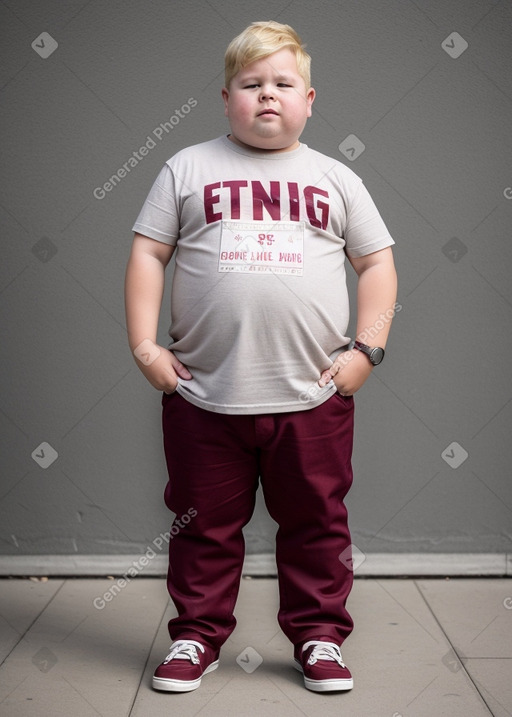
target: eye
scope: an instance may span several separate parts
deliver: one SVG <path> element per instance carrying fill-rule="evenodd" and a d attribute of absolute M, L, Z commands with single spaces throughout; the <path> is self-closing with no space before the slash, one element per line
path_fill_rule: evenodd
<path fill-rule="evenodd" d="M 243 87 L 246 89 L 250 89 L 255 88 L 259 86 L 258 84 L 250 84 Z"/>
<path fill-rule="evenodd" d="M 278 83 L 277 87 L 290 87 L 292 86 L 287 83 L 281 82 L 283 83 Z"/>

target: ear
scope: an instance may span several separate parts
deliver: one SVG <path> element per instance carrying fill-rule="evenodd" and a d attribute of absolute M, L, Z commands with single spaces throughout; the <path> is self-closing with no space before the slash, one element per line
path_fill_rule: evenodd
<path fill-rule="evenodd" d="M 307 117 L 311 117 L 312 113 L 312 105 L 316 95 L 316 91 L 311 87 L 308 91 L 306 95 L 307 111 Z"/>
<path fill-rule="evenodd" d="M 225 111 L 225 116 L 228 116 L 229 93 L 229 92 L 226 88 L 222 88 L 222 92 L 221 92 L 224 103 Z"/>

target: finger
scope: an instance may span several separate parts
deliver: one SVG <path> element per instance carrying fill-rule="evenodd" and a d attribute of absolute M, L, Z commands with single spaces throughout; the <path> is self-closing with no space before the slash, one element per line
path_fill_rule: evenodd
<path fill-rule="evenodd" d="M 186 379 L 190 379 L 192 378 L 192 374 L 190 372 L 183 364 L 178 364 L 180 365 L 174 367 L 176 372 L 180 377 L 181 378 Z"/>
<path fill-rule="evenodd" d="M 336 362 L 334 362 L 329 369 L 329 372 L 333 377 L 338 374 L 341 368 L 340 364 Z"/>
<path fill-rule="evenodd" d="M 186 366 L 179 361 L 171 351 L 171 362 L 174 370 L 181 378 L 188 379 L 192 378 L 192 375 Z"/>

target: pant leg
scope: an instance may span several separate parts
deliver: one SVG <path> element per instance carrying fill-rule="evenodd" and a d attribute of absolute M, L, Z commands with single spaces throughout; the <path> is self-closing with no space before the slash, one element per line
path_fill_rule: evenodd
<path fill-rule="evenodd" d="M 163 421 L 164 445 L 169 478 L 165 493 L 166 506 L 176 514 L 169 545 L 168 589 L 179 615 L 168 623 L 171 639 L 193 639 L 205 641 L 215 648 L 219 648 L 229 636 L 236 624 L 233 612 L 238 593 L 245 549 L 242 528 L 250 519 L 254 510 L 258 476 L 257 458 L 250 444 L 253 422 L 250 416 L 233 416 L 206 411 L 191 404 L 178 394 L 163 397 Z M 186 514 L 194 516 L 186 524 L 179 518 Z M 184 527 L 177 530 L 177 521 Z"/>
<path fill-rule="evenodd" d="M 345 606 L 353 581 L 353 572 L 345 557 L 351 542 L 344 499 L 352 483 L 351 459 L 353 438 L 353 399 L 336 394 L 319 407 L 307 411 L 274 415 L 274 433 L 262 449 L 261 463 L 263 492 L 269 512 L 279 526 L 276 538 L 276 558 L 278 569 L 280 597 L 279 624 L 294 645 L 315 637 L 326 636 L 341 644 L 352 630 L 353 622 Z"/>

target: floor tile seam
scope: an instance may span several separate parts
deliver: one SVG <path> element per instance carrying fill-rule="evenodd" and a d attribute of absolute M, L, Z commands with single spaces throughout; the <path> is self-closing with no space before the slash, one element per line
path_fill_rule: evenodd
<path fill-rule="evenodd" d="M 33 627 L 66 584 L 69 580 L 63 579 L 60 586 L 57 589 L 50 597 L 46 603 L 40 608 L 37 614 L 19 637 L 5 656 L 0 663 L 0 667 L 2 667 L 16 649 L 25 638 Z"/>
<path fill-rule="evenodd" d="M 190 717 L 197 717 L 214 699 L 218 697 L 225 688 L 231 683 L 234 678 L 232 676 L 217 691 L 213 693 L 209 699 L 203 704 L 199 708 L 193 715 L 190 715 Z M 223 713 L 224 715 L 224 710 Z"/>
<path fill-rule="evenodd" d="M 466 667 L 457 649 L 453 643 L 441 622 L 420 587 L 417 580 L 413 580 L 414 585 L 419 594 L 447 642 L 461 664 L 461 668 L 464 672 L 468 680 L 475 690 L 481 701 L 492 717 L 494 717 L 494 714 L 490 707 L 481 690 L 477 681 L 473 677 Z"/>
<path fill-rule="evenodd" d="M 512 657 L 504 656 L 473 656 L 469 657 L 465 656 L 464 657 L 463 659 L 467 662 L 473 660 L 512 660 Z"/>
<path fill-rule="evenodd" d="M 374 578 L 373 581 L 391 598 L 399 605 L 401 609 L 405 611 L 435 642 L 437 642 L 436 638 L 432 635 L 419 619 L 415 617 L 409 609 L 404 605 L 389 591 L 381 584 L 381 578 Z M 394 582 L 401 583 L 405 582 L 399 579 L 392 578 L 392 579 L 386 582 Z M 408 578 L 406 582 L 415 583 L 414 582 L 414 579 Z"/>
<path fill-rule="evenodd" d="M 169 606 L 169 601 L 166 600 L 163 611 L 157 625 L 153 638 L 149 647 L 146 659 L 143 667 L 141 671 L 140 678 L 135 690 L 134 695 L 126 717 L 130 717 L 136 704 L 143 681 L 155 643 L 157 639 L 163 622 Z"/>
<path fill-rule="evenodd" d="M 489 694 L 490 698 L 500 706 L 504 711 L 508 715 L 512 717 L 512 712 L 509 711 L 502 702 L 483 685 L 481 685 L 481 690 Z M 495 712 L 492 711 L 490 706 L 485 703 L 490 712 L 493 717 L 496 717 Z M 475 681 L 476 685 L 480 684 L 476 679 Z M 492 658 L 495 659 L 500 659 L 498 658 Z"/>
<path fill-rule="evenodd" d="M 287 701 L 292 704 L 295 708 L 299 710 L 300 713 L 306 717 L 308 717 L 308 713 L 304 712 L 298 704 L 277 684 L 273 679 L 267 676 L 268 681 L 277 689 L 281 692 Z"/>

